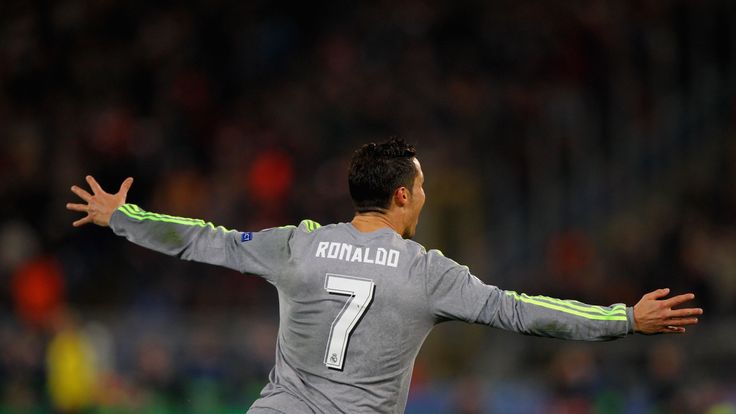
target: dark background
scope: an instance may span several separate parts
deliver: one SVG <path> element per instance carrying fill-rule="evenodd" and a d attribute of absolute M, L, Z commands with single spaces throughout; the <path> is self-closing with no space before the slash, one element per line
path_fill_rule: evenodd
<path fill-rule="evenodd" d="M 127 175 L 136 179 L 127 200 L 149 210 L 205 219 L 227 227 L 252 231 L 312 219 L 322 223 L 351 220 L 352 212 L 346 181 L 347 160 L 358 145 L 398 135 L 417 146 L 426 177 L 427 202 L 415 240 L 466 265 L 485 282 L 508 289 L 603 304 L 625 302 L 632 306 L 644 292 L 661 287 L 694 293 L 707 314 L 683 336 L 636 337 L 598 345 L 531 338 L 459 323 L 442 325 L 430 336 L 417 361 L 407 413 L 567 413 L 736 412 L 736 300 L 736 3 L 726 0 L 684 1 L 383 1 L 364 3 L 233 1 L 137 2 L 71 1 L 0 2 L 0 413 L 243 412 L 256 397 L 272 365 L 278 308 L 274 289 L 262 280 L 219 268 L 183 262 L 136 247 L 100 228 L 71 228 L 77 216 L 63 207 L 76 198 L 68 189 L 91 173 L 112 193 Z"/>

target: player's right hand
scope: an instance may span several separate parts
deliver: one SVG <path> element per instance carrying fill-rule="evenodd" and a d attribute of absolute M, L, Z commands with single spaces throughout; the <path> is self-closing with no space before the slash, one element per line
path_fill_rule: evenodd
<path fill-rule="evenodd" d="M 110 219 L 114 211 L 119 207 L 125 203 L 127 194 L 133 182 L 133 178 L 129 177 L 124 180 L 116 194 L 110 194 L 104 191 L 94 178 L 90 175 L 87 175 L 86 180 L 92 190 L 92 194 L 74 184 L 70 190 L 86 202 L 86 204 L 66 203 L 66 209 L 86 213 L 86 216 L 73 222 L 73 227 L 78 227 L 89 223 L 93 223 L 102 226 L 109 226 Z"/>
<path fill-rule="evenodd" d="M 670 289 L 666 288 L 656 290 L 646 294 L 642 298 L 634 307 L 635 331 L 644 334 L 673 333 L 684 333 L 686 330 L 685 326 L 697 324 L 698 320 L 697 315 L 701 315 L 704 311 L 700 308 L 691 308 L 673 309 L 673 308 L 691 300 L 695 297 L 692 293 L 683 294 L 666 299 L 661 299 L 670 293 Z"/>

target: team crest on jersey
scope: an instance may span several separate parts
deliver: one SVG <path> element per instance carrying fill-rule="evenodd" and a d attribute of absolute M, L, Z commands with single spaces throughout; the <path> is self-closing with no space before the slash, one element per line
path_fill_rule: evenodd
<path fill-rule="evenodd" d="M 252 240 L 253 237 L 252 232 L 243 232 L 241 238 L 241 242 L 244 242 Z"/>

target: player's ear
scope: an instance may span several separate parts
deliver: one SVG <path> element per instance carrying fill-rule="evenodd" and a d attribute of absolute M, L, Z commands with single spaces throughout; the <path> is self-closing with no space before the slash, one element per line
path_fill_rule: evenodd
<path fill-rule="evenodd" d="M 409 192 L 407 188 L 402 186 L 402 187 L 397 188 L 394 193 L 394 199 L 397 206 L 404 206 L 409 200 Z"/>

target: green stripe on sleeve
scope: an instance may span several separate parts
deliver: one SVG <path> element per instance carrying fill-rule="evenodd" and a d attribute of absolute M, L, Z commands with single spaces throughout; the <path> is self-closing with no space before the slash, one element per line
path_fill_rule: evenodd
<path fill-rule="evenodd" d="M 516 300 L 549 309 L 559 311 L 565 313 L 574 315 L 593 320 L 618 321 L 626 321 L 627 317 L 624 309 L 616 308 L 615 313 L 607 314 L 601 314 L 589 313 L 596 311 L 579 306 L 575 308 L 571 307 L 569 303 L 562 301 L 556 303 L 552 303 L 541 300 L 537 297 L 529 296 L 525 294 L 520 295 L 516 292 L 512 291 L 504 291 L 507 295 L 511 296 Z"/>
<path fill-rule="evenodd" d="M 150 221 L 155 221 L 186 225 L 190 226 L 209 227 L 213 229 L 221 228 L 226 232 L 232 231 L 222 226 L 216 226 L 212 223 L 199 219 L 195 219 L 148 212 L 141 209 L 136 205 L 132 204 L 125 204 L 119 207 L 119 210 L 131 218 L 141 221 L 147 220 Z"/>
<path fill-rule="evenodd" d="M 590 305 L 572 300 L 564 300 L 543 296 L 535 296 L 533 298 L 578 310 L 585 312 L 599 313 L 605 315 L 625 315 L 626 313 L 625 305 L 619 304 L 612 306 L 610 310 L 603 307 L 595 305 Z"/>
<path fill-rule="evenodd" d="M 314 221 L 309 219 L 306 219 L 302 221 L 308 234 L 315 230 L 321 227 L 322 226 L 318 223 Z"/>

